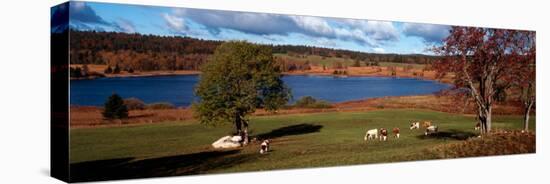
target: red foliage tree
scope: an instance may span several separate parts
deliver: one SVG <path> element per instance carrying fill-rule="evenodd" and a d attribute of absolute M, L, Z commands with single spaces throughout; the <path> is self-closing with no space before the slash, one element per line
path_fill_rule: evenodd
<path fill-rule="evenodd" d="M 491 131 L 492 119 L 491 115 L 495 96 L 497 92 L 507 89 L 513 85 L 515 81 L 519 81 L 518 74 L 524 74 L 524 70 L 518 70 L 518 68 L 525 68 L 524 60 L 527 56 L 526 50 L 531 50 L 534 45 L 533 32 L 525 31 L 500 29 L 465 27 L 454 26 L 450 31 L 449 36 L 443 40 L 443 44 L 433 49 L 434 53 L 445 57 L 442 59 L 433 63 L 433 67 L 437 72 L 437 77 L 443 77 L 448 74 L 453 75 L 456 88 L 466 89 L 467 93 L 473 98 L 477 107 L 477 118 L 481 126 L 481 132 L 484 133 Z"/>
<path fill-rule="evenodd" d="M 524 111 L 524 130 L 528 132 L 529 126 L 529 116 L 532 108 L 535 103 L 536 95 L 536 36 L 535 32 L 529 32 L 521 36 L 525 36 L 524 37 L 519 44 L 520 47 L 517 48 L 517 55 L 515 55 L 516 59 L 519 63 L 518 63 L 516 71 L 512 78 L 513 79 L 513 83 L 518 89 L 519 93 L 519 100 L 522 102 Z"/>

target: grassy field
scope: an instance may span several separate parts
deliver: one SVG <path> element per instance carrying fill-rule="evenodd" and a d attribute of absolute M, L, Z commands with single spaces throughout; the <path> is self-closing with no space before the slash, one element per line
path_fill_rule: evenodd
<path fill-rule="evenodd" d="M 342 64 L 349 67 L 349 66 L 353 66 L 355 62 L 355 60 L 347 58 L 331 57 L 324 57 L 317 55 L 307 55 L 302 57 L 292 56 L 291 56 L 287 54 L 274 54 L 274 56 L 286 59 L 293 61 L 298 61 L 302 62 L 309 61 L 312 65 L 321 66 L 332 67 L 334 62 L 342 62 Z M 416 69 L 422 69 L 427 65 L 423 64 L 410 64 L 406 63 L 386 62 L 379 62 L 380 66 L 386 67 L 389 66 L 403 67 L 407 66 L 411 66 Z M 365 66 L 365 61 L 360 61 L 361 66 Z"/>
<path fill-rule="evenodd" d="M 413 160 L 430 159 L 428 155 L 423 154 L 426 149 L 439 145 L 456 142 L 477 135 L 472 126 L 476 123 L 473 117 L 432 111 L 402 109 L 393 111 L 392 109 L 367 112 L 339 112 L 251 117 L 251 137 L 273 138 L 272 151 L 260 156 L 258 142 L 240 149 L 230 150 L 215 150 L 209 145 L 219 138 L 230 133 L 232 129 L 230 125 L 214 127 L 206 127 L 193 121 L 187 121 L 117 127 L 72 129 L 70 135 L 71 143 L 70 160 L 73 179 L 77 181 L 136 178 L 146 176 L 163 176 L 244 171 L 254 171 L 280 169 L 390 162 Z M 401 131 L 401 139 L 390 137 L 387 142 L 372 141 L 365 143 L 363 137 L 366 130 L 374 128 L 388 128 L 399 127 Z M 408 130 L 409 122 L 418 120 L 431 120 L 440 127 L 441 136 L 425 137 L 422 130 Z M 494 127 L 502 129 L 520 129 L 522 124 L 520 116 L 496 116 L 494 120 Z M 530 127 L 535 128 L 534 116 Z"/>
<path fill-rule="evenodd" d="M 412 66 L 412 68 L 421 70 L 425 68 L 427 66 L 424 64 L 415 64 L 403 63 L 387 62 L 379 62 L 380 66 L 386 67 L 390 66 L 399 67 L 403 67 Z"/>

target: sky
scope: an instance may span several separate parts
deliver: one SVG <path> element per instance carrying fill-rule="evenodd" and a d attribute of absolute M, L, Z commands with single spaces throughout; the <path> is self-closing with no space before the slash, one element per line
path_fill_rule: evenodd
<path fill-rule="evenodd" d="M 448 35 L 450 26 L 442 25 L 354 19 L 328 18 L 322 17 L 226 11 L 169 7 L 149 6 L 103 3 L 71 1 L 69 7 L 69 27 L 79 30 L 112 31 L 117 32 L 149 34 L 167 36 L 185 36 L 213 40 L 244 40 L 255 43 L 266 44 L 280 44 L 303 45 L 376 53 L 423 54 L 431 54 L 426 48 L 435 45 L 441 44 L 443 38 Z M 52 8 L 52 29 L 55 25 L 54 19 L 65 7 L 61 6 Z"/>

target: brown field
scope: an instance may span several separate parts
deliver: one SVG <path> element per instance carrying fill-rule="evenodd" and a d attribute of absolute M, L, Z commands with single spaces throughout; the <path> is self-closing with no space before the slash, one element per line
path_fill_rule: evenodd
<path fill-rule="evenodd" d="M 386 97 L 351 101 L 333 104 L 333 107 L 320 109 L 312 108 L 291 108 L 281 109 L 275 112 L 268 112 L 262 109 L 258 109 L 253 115 L 256 116 L 298 114 L 330 112 L 346 112 L 369 111 L 383 109 L 426 109 L 452 113 L 465 114 L 471 114 L 475 113 L 475 108 L 473 103 L 457 102 L 451 96 L 425 95 L 418 96 Z M 78 128 L 102 126 L 121 126 L 135 124 L 139 124 L 156 123 L 170 121 L 174 121 L 189 120 L 193 119 L 193 114 L 192 109 L 188 108 L 148 110 L 130 110 L 128 119 L 120 120 L 104 120 L 101 114 L 101 108 L 95 107 L 80 107 L 76 106 L 70 108 L 71 114 L 70 116 L 71 128 Z M 520 115 L 522 111 L 519 104 L 512 103 L 505 104 L 495 104 L 493 114 L 504 115 Z"/>
<path fill-rule="evenodd" d="M 81 127 L 109 126 L 116 126 L 133 124 L 137 124 L 156 123 L 166 121 L 175 121 L 188 120 L 193 118 L 192 114 L 191 109 L 186 108 L 182 109 L 177 109 L 137 110 L 133 110 L 129 111 L 129 118 L 121 120 L 107 120 L 103 119 L 101 112 L 102 112 L 102 108 L 96 107 L 85 106 L 83 107 L 70 107 L 70 118 L 71 128 L 76 127 L 76 128 Z"/>
<path fill-rule="evenodd" d="M 473 137 L 463 142 L 440 145 L 425 151 L 425 155 L 429 155 L 435 158 L 445 159 L 450 158 L 455 158 L 474 157 L 485 156 L 504 155 L 513 154 L 536 153 L 536 134 L 532 131 L 526 132 L 518 130 L 500 130 L 496 129 L 487 135 L 482 139 L 478 137 Z"/>

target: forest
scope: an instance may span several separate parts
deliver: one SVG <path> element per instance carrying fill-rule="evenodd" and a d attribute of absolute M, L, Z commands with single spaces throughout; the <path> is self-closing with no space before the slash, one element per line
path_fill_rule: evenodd
<path fill-rule="evenodd" d="M 70 42 L 70 60 L 71 64 L 98 64 L 107 65 L 113 68 L 118 67 L 124 71 L 188 70 L 199 70 L 200 66 L 205 63 L 214 52 L 215 48 L 224 41 L 206 40 L 188 37 L 147 35 L 112 32 L 103 32 L 70 30 L 71 39 Z M 340 58 L 349 59 L 359 62 L 371 63 L 384 62 L 419 64 L 428 64 L 438 59 L 437 56 L 414 54 L 407 55 L 393 54 L 369 53 L 353 51 L 309 46 L 283 45 L 268 45 L 274 54 L 285 54 L 295 57 L 306 57 L 312 55 L 316 55 L 325 58 Z M 311 67 L 309 62 L 293 61 L 286 58 L 275 58 L 280 64 L 282 71 L 303 70 L 307 70 Z"/>

